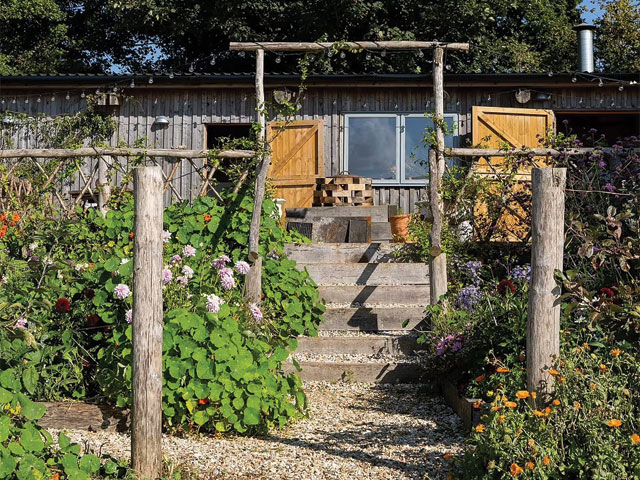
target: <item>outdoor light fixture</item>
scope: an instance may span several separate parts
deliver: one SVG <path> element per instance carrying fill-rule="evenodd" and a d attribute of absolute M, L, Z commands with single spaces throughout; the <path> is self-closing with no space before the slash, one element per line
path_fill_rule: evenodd
<path fill-rule="evenodd" d="M 159 127 L 165 127 L 169 125 L 169 119 L 165 116 L 161 115 L 156 117 L 153 124 Z"/>
<path fill-rule="evenodd" d="M 535 99 L 539 101 L 546 101 L 551 99 L 551 94 L 549 93 L 542 92 L 538 92 L 536 95 Z"/>

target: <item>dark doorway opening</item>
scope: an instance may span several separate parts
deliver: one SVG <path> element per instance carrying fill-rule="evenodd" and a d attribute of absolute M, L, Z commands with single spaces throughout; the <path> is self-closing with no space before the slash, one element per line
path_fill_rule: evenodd
<path fill-rule="evenodd" d="M 219 124 L 210 124 L 206 125 L 206 139 L 207 149 L 213 149 L 221 147 L 226 141 L 240 138 L 249 137 L 251 132 L 251 123 L 221 123 Z M 230 179 L 226 172 L 228 171 L 228 167 L 237 160 L 225 158 L 220 160 L 220 164 L 213 177 L 216 182 L 225 186 L 230 183 Z"/>
<path fill-rule="evenodd" d="M 589 135 L 592 128 L 597 130 L 596 137 L 604 135 L 608 143 L 611 144 L 620 139 L 627 137 L 640 135 L 640 111 L 626 112 L 596 111 L 556 111 L 556 127 L 558 132 L 565 132 L 569 130 L 580 137 Z M 567 126 L 562 122 L 567 121 Z"/>

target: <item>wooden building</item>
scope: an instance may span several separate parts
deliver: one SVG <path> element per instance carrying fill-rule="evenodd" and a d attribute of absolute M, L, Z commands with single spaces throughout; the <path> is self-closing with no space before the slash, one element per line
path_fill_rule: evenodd
<path fill-rule="evenodd" d="M 422 142 L 424 129 L 429 123 L 424 113 L 433 111 L 431 75 L 350 75 L 313 75 L 308 78 L 296 119 L 274 143 L 273 183 L 288 202 L 286 206 L 310 206 L 315 177 L 335 175 L 344 171 L 374 178 L 374 203 L 396 205 L 406 212 L 415 211 L 417 202 L 425 199 L 427 149 Z M 215 147 L 217 137 L 245 137 L 256 117 L 253 74 L 174 74 L 125 76 L 109 75 L 0 76 L 0 110 L 52 116 L 74 113 L 86 107 L 86 96 L 99 90 L 105 113 L 115 116 L 119 126 L 111 142 L 131 145 L 142 139 L 149 147 L 198 149 Z M 451 129 L 446 144 L 465 146 L 474 138 L 472 131 L 488 131 L 480 116 L 494 107 L 528 109 L 513 112 L 522 115 L 539 110 L 550 111 L 558 129 L 572 128 L 579 134 L 594 128 L 611 139 L 640 134 L 640 91 L 637 74 L 608 74 L 601 87 L 597 77 L 580 74 L 450 74 L 445 76 L 445 117 Z M 173 184 L 183 198 L 191 198 L 198 192 L 200 179 L 188 162 L 182 162 Z M 265 77 L 267 102 L 281 97 L 283 91 L 295 92 L 299 83 L 297 76 L 272 74 Z M 39 141 L 3 122 L 4 136 L 10 137 L 13 148 L 34 148 Z M 524 132 L 515 131 L 494 137 L 519 142 Z M 173 167 L 168 160 L 164 167 L 168 172 Z M 115 87 L 118 93 L 105 95 Z M 9 148 L 5 139 L 0 147 Z"/>

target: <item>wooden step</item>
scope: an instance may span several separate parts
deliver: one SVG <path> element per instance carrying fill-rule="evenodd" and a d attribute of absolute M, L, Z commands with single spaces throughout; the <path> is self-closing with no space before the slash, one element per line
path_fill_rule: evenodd
<path fill-rule="evenodd" d="M 416 327 L 423 328 L 427 327 L 424 323 L 425 315 L 423 307 L 362 307 L 358 308 L 328 308 L 325 313 L 323 322 L 318 326 L 322 330 L 349 330 L 372 331 L 396 331 L 409 330 Z M 403 326 L 403 323 L 408 320 L 407 326 Z"/>
<path fill-rule="evenodd" d="M 389 222 L 375 222 L 371 221 L 371 241 L 387 241 L 389 242 L 393 240 L 393 236 L 391 232 L 391 226 Z"/>
<path fill-rule="evenodd" d="M 422 381 L 424 374 L 423 370 L 418 364 L 401 362 L 381 363 L 300 362 L 301 372 L 297 371 L 291 363 L 285 363 L 282 368 L 288 373 L 295 373 L 300 376 L 303 381 L 346 382 L 375 383 L 391 384 L 404 383 L 418 383 Z"/>
<path fill-rule="evenodd" d="M 420 348 L 415 335 L 375 335 L 352 336 L 310 337 L 298 337 L 298 347 L 295 353 L 318 354 L 339 354 L 397 356 L 398 355 L 409 355 Z"/>
<path fill-rule="evenodd" d="M 389 205 L 382 205 L 380 206 L 346 206 L 324 207 L 298 208 L 290 208 L 286 209 L 286 218 L 291 219 L 296 218 L 310 221 L 314 219 L 326 217 L 371 217 L 371 222 L 388 222 L 389 214 Z"/>
<path fill-rule="evenodd" d="M 376 242 L 374 243 L 322 243 L 300 244 L 289 244 L 285 245 L 284 253 L 290 258 L 298 262 L 313 263 L 368 263 L 389 262 L 393 260 L 393 252 L 395 245 L 388 242 Z"/>
<path fill-rule="evenodd" d="M 296 265 L 301 270 L 306 269 L 314 281 L 319 285 L 343 285 L 347 284 L 358 285 L 429 285 L 429 269 L 427 264 L 421 263 L 313 263 L 301 262 Z"/>
<path fill-rule="evenodd" d="M 355 306 L 359 306 L 364 304 L 369 305 L 402 304 L 405 305 L 420 305 L 427 306 L 430 302 L 430 285 L 321 285 L 319 287 L 320 295 L 327 303 L 331 303 Z"/>

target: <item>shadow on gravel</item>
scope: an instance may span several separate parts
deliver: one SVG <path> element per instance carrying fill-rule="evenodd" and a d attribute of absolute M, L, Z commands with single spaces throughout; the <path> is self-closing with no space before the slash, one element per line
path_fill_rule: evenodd
<path fill-rule="evenodd" d="M 371 397 L 371 390 L 351 397 L 351 404 L 342 406 L 349 414 L 350 421 L 327 423 L 326 428 L 304 433 L 304 438 L 285 438 L 274 436 L 264 437 L 265 441 L 317 451 L 345 459 L 350 459 L 396 470 L 399 478 L 421 479 L 426 478 L 444 478 L 447 467 L 442 455 L 452 449 L 458 449 L 463 438 L 461 422 L 444 403 L 442 398 L 419 392 L 413 387 L 394 386 L 375 389 L 376 395 Z M 378 411 L 378 415 L 370 414 Z"/>

